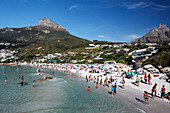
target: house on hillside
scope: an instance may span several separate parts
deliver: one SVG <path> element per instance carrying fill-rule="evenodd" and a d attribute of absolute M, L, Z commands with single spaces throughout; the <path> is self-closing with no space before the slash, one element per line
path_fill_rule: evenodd
<path fill-rule="evenodd" d="M 121 49 L 116 49 L 115 52 L 118 53 L 129 53 L 127 52 L 131 49 L 125 48 Z"/>
<path fill-rule="evenodd" d="M 78 52 L 68 52 L 68 54 L 72 56 L 76 56 L 77 53 L 78 55 Z"/>
<path fill-rule="evenodd" d="M 129 53 L 128 55 L 137 55 L 142 53 L 148 50 L 147 49 L 146 47 L 145 49 L 143 49 L 135 50 Z"/>
<path fill-rule="evenodd" d="M 44 56 L 44 58 L 49 59 L 57 58 L 55 57 L 57 56 L 50 54 L 46 55 L 48 56 Z"/>

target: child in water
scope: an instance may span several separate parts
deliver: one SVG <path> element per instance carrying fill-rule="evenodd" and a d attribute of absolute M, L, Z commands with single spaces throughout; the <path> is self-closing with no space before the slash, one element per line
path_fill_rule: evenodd
<path fill-rule="evenodd" d="M 90 85 L 88 88 L 88 92 L 90 92 Z"/>

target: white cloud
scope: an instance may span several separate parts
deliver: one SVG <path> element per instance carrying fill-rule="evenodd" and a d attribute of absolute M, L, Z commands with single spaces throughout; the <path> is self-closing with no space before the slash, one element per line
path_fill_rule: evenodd
<path fill-rule="evenodd" d="M 143 37 L 136 34 L 132 34 L 130 35 L 126 35 L 124 39 L 126 41 L 131 41 L 138 38 Z"/>
<path fill-rule="evenodd" d="M 71 6 L 70 6 L 69 10 L 71 11 L 73 9 L 79 7 L 77 5 L 73 5 Z"/>
<path fill-rule="evenodd" d="M 111 38 L 103 35 L 98 35 L 98 38 L 106 39 L 110 39 Z"/>
<path fill-rule="evenodd" d="M 140 2 L 138 3 L 131 4 L 125 3 L 123 3 L 122 7 L 126 7 L 128 9 L 132 9 L 141 8 L 148 7 L 150 5 L 144 2 Z"/>
<path fill-rule="evenodd" d="M 140 2 L 131 4 L 127 2 L 125 2 L 120 6 L 123 7 L 124 7 L 128 9 L 140 9 L 149 7 L 155 10 L 166 10 L 170 8 L 170 6 L 163 5 L 154 3 L 152 2 Z"/>
<path fill-rule="evenodd" d="M 128 37 L 134 39 L 139 38 L 139 36 L 135 34 L 131 35 L 128 35 Z"/>

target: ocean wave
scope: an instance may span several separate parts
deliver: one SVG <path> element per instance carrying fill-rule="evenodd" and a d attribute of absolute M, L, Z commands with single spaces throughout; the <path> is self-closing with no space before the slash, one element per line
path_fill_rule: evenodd
<path fill-rule="evenodd" d="M 145 111 L 139 108 L 137 108 L 138 111 L 142 113 L 147 113 Z"/>

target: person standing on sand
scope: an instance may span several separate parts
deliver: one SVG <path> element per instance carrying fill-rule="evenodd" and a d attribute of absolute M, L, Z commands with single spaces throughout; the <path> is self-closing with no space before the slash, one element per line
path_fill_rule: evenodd
<path fill-rule="evenodd" d="M 111 89 L 112 93 L 112 97 L 114 95 L 115 89 L 114 85 L 112 85 Z"/>
<path fill-rule="evenodd" d="M 104 88 L 106 85 L 106 80 L 104 80 Z"/>
<path fill-rule="evenodd" d="M 100 80 L 100 85 L 102 85 L 102 77 Z"/>
<path fill-rule="evenodd" d="M 138 76 L 137 76 L 136 81 L 138 88 L 139 86 L 139 81 L 140 81 Z"/>
<path fill-rule="evenodd" d="M 86 82 L 88 82 L 88 78 L 86 74 Z"/>
<path fill-rule="evenodd" d="M 165 91 L 166 89 L 164 85 L 163 85 L 161 89 L 161 99 L 163 96 L 163 100 L 165 96 Z"/>
<path fill-rule="evenodd" d="M 117 79 L 115 82 L 114 91 L 115 95 L 117 93 L 116 88 L 117 90 Z"/>
<path fill-rule="evenodd" d="M 152 98 L 153 97 L 157 96 L 156 95 L 157 89 L 156 91 L 157 84 L 156 82 L 152 89 Z M 155 94 L 154 96 L 153 94 L 154 92 Z"/>
<path fill-rule="evenodd" d="M 148 102 L 148 106 L 149 104 L 148 95 L 146 91 L 144 91 L 144 95 L 145 103 L 146 106 L 146 100 Z"/>
<path fill-rule="evenodd" d="M 145 83 L 147 83 L 147 77 L 146 72 L 144 76 Z"/>
<path fill-rule="evenodd" d="M 122 79 L 122 88 L 125 89 L 124 85 L 125 83 L 124 76 Z"/>
<path fill-rule="evenodd" d="M 151 75 L 149 73 L 148 78 L 148 83 L 150 86 Z"/>

